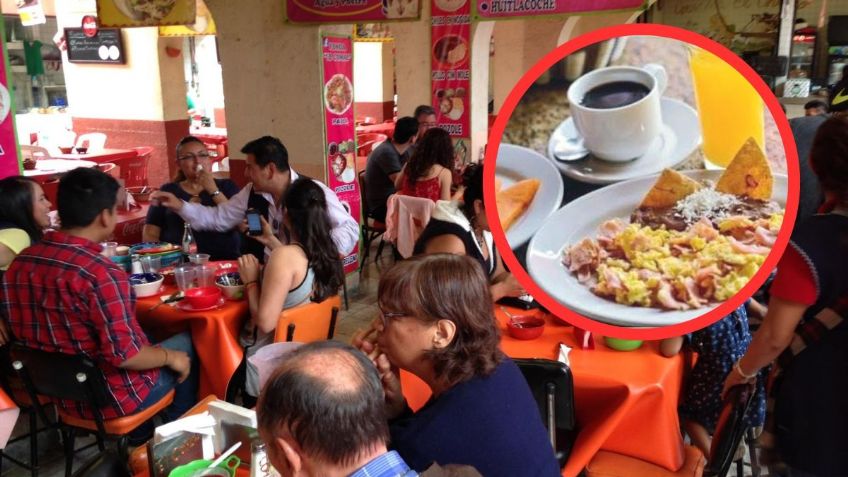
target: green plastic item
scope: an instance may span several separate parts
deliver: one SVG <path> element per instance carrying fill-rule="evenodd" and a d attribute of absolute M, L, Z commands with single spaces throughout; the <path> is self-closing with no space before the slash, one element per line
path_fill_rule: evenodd
<path fill-rule="evenodd" d="M 169 473 L 168 477 L 191 477 L 196 471 L 207 468 L 213 461 L 203 459 L 205 460 L 196 460 L 178 467 L 174 469 Z M 240 458 L 236 456 L 231 456 L 215 467 L 218 468 L 223 469 L 229 472 L 230 477 L 234 477 L 235 473 L 241 462 Z"/>
<path fill-rule="evenodd" d="M 615 350 L 620 351 L 630 351 L 635 350 L 641 347 L 644 341 L 638 340 L 633 340 L 621 339 L 609 337 L 604 337 L 605 342 L 608 347 Z"/>

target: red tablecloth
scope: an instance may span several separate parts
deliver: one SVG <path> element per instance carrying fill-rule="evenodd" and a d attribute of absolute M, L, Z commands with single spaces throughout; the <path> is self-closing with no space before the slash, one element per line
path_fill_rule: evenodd
<path fill-rule="evenodd" d="M 388 138 L 392 138 L 395 127 L 395 122 L 386 122 L 372 125 L 366 125 L 356 126 L 355 130 L 357 134 L 362 133 L 376 133 L 385 134 Z"/>
<path fill-rule="evenodd" d="M 511 338 L 506 331 L 506 316 L 498 309 L 496 313 L 503 335 L 501 342 L 504 352 L 511 357 L 556 359 L 560 341 L 573 348 L 569 356 L 574 382 L 575 410 L 579 434 L 562 475 L 569 477 L 578 475 L 598 451 L 602 449 L 638 458 L 675 471 L 683 465 L 683 442 L 678 419 L 677 409 L 684 368 L 683 356 L 667 358 L 660 355 L 656 343 L 647 343 L 640 349 L 630 352 L 619 352 L 606 347 L 600 337 L 596 341 L 596 350 L 579 350 L 572 329 L 547 315 L 545 333 L 537 340 L 521 341 Z M 413 409 L 419 408 L 429 398 L 430 392 L 425 384 L 409 373 L 402 373 L 403 391 Z"/>
<path fill-rule="evenodd" d="M 104 149 L 96 153 L 76 154 L 78 153 L 52 155 L 51 158 L 58 159 L 86 160 L 98 163 L 108 163 L 116 160 L 133 158 L 138 156 L 138 152 L 134 149 Z"/>
<path fill-rule="evenodd" d="M 158 296 L 137 299 L 136 317 L 143 328 L 154 335 L 159 340 L 187 330 L 191 332 L 192 340 L 200 362 L 200 378 L 198 396 L 215 395 L 225 397 L 230 379 L 243 358 L 243 350 L 237 341 L 243 323 L 249 313 L 247 301 L 227 301 L 221 308 L 203 312 L 186 311 L 170 305 L 161 305 L 151 311 L 154 306 L 162 301 Z M 164 294 L 169 295 L 177 291 L 175 286 L 166 286 Z"/>
<path fill-rule="evenodd" d="M 118 210 L 118 221 L 112 235 L 111 240 L 118 242 L 119 244 L 130 245 L 136 244 L 142 242 L 142 231 L 146 218 L 149 207 L 149 203 L 141 203 L 129 211 L 123 210 Z"/>

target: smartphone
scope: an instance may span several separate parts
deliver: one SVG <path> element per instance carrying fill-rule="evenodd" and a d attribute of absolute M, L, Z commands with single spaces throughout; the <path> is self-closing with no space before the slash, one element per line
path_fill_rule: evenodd
<path fill-rule="evenodd" d="M 262 226 L 260 217 L 260 213 L 254 209 L 249 209 L 246 213 L 246 217 L 248 225 L 248 229 L 247 234 L 253 236 L 258 236 L 262 234 Z"/>
<path fill-rule="evenodd" d="M 527 310 L 538 308 L 540 308 L 539 303 L 535 301 L 531 295 L 526 294 L 519 297 L 504 297 L 497 301 L 498 304 L 519 308 Z"/>

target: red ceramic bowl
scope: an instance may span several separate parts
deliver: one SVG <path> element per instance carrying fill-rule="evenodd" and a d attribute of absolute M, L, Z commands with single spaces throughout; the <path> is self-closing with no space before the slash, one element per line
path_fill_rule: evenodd
<path fill-rule="evenodd" d="M 185 297 L 190 306 L 195 309 L 206 308 L 213 306 L 220 300 L 222 293 L 218 287 L 210 286 L 190 289 L 185 292 Z"/>
<path fill-rule="evenodd" d="M 534 316 L 515 316 L 507 321 L 507 329 L 510 336 L 520 340 L 530 340 L 538 338 L 544 331 L 545 322 L 542 318 Z"/>

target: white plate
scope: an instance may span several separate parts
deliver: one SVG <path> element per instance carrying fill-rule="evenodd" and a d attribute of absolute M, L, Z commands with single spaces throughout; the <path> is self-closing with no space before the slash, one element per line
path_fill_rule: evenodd
<path fill-rule="evenodd" d="M 573 118 L 569 117 L 554 130 L 549 141 L 547 154 L 550 159 L 562 173 L 577 181 L 596 184 L 607 184 L 656 174 L 667 168 L 672 168 L 687 158 L 701 143 L 700 125 L 697 113 L 692 107 L 680 101 L 662 97 L 661 106 L 663 125 L 660 135 L 643 156 L 624 163 L 618 163 L 601 160 L 590 155 L 582 160 L 567 162 L 557 160 L 553 154 L 554 146 L 563 140 L 576 138 L 580 136 L 575 127 Z"/>
<path fill-rule="evenodd" d="M 11 104 L 11 98 L 9 93 L 6 87 L 0 84 L 0 123 L 4 122 L 10 110 Z"/>
<path fill-rule="evenodd" d="M 571 202 L 553 214 L 538 231 L 529 245 L 526 260 L 528 272 L 537 284 L 554 299 L 575 312 L 605 323 L 622 326 L 657 327 L 681 323 L 702 315 L 713 308 L 707 307 L 692 310 L 676 311 L 622 305 L 595 295 L 562 265 L 561 258 L 564 247 L 578 242 L 583 239 L 597 236 L 599 226 L 609 219 L 621 218 L 629 222 L 629 216 L 656 180 L 657 175 L 615 184 L 594 191 Z M 775 175 L 772 199 L 785 207 L 787 193 L 787 177 L 782 175 Z M 706 179 L 717 180 L 722 171 L 701 171 L 684 171 L 687 176 L 700 180 Z"/>
<path fill-rule="evenodd" d="M 523 147 L 502 143 L 499 148 L 496 166 L 496 175 L 504 189 L 521 180 L 535 178 L 541 181 L 539 189 L 527 210 L 517 219 L 506 233 L 507 238 L 511 248 L 516 248 L 527 242 L 545 221 L 562 203 L 563 191 L 563 181 L 558 171 L 548 159 L 534 151 Z"/>

